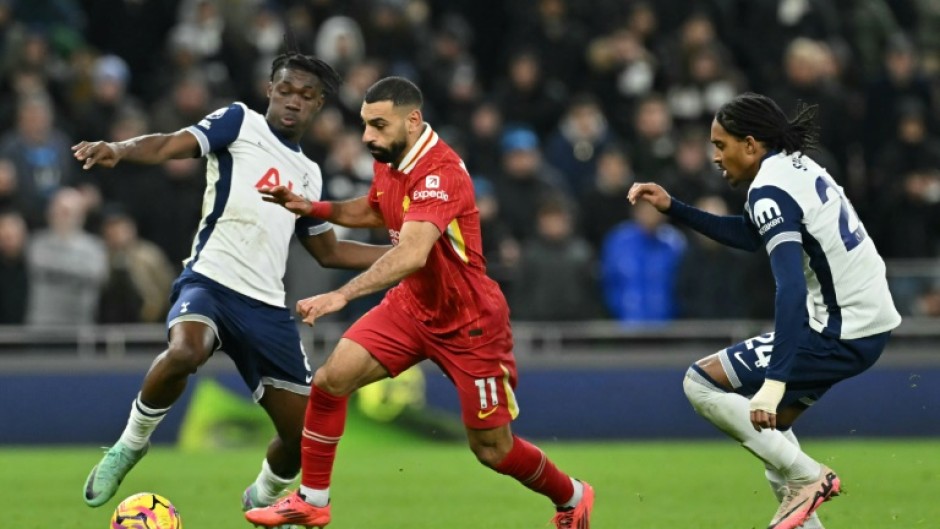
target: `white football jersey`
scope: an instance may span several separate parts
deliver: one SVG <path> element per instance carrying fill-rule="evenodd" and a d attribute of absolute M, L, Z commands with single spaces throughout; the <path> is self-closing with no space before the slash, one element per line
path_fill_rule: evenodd
<path fill-rule="evenodd" d="M 803 267 L 808 289 L 807 306 L 810 327 L 818 332 L 841 339 L 856 339 L 891 330 L 900 324 L 901 318 L 894 305 L 885 276 L 885 265 L 842 189 L 820 165 L 804 154 L 783 152 L 766 157 L 748 191 L 747 212 L 763 240 L 768 254 L 779 244 L 789 241 L 800 242 L 803 248 Z"/>
<path fill-rule="evenodd" d="M 282 138 L 271 129 L 263 116 L 240 103 L 234 103 L 207 116 L 197 124 L 187 128 L 198 140 L 202 155 L 207 157 L 207 183 L 203 201 L 202 216 L 190 256 L 184 263 L 187 269 L 211 279 L 239 293 L 270 305 L 283 307 L 285 303 L 284 278 L 290 240 L 295 231 L 302 237 L 318 235 L 333 227 L 328 223 L 307 217 L 298 217 L 281 206 L 263 201 L 258 188 L 284 185 L 310 200 L 319 200 L 322 188 L 322 176 L 318 165 L 305 156 L 298 145 Z"/>

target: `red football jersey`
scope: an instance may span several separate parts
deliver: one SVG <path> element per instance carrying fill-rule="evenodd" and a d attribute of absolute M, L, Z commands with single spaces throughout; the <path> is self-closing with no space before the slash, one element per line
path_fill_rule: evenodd
<path fill-rule="evenodd" d="M 492 325 L 508 325 L 508 306 L 497 283 L 486 275 L 482 247 L 480 223 L 471 179 L 460 157 L 427 125 L 419 139 L 397 167 L 390 164 L 375 162 L 374 179 L 369 194 L 370 204 L 382 214 L 393 244 L 398 244 L 398 237 L 403 224 L 408 221 L 425 221 L 433 223 L 442 234 L 430 253 L 424 267 L 404 279 L 386 295 L 386 301 L 400 307 L 436 334 L 457 331 L 471 342 L 485 341 L 493 332 Z"/>

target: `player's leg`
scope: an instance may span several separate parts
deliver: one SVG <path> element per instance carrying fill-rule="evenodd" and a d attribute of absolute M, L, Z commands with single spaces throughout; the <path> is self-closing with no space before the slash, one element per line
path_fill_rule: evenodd
<path fill-rule="evenodd" d="M 146 453 L 152 433 L 184 390 L 188 377 L 211 356 L 218 338 L 212 326 L 196 321 L 183 321 L 171 326 L 168 348 L 156 358 L 145 376 L 140 393 L 133 402 L 127 423 L 119 439 L 106 453 L 90 473 L 85 483 L 83 496 L 86 503 L 94 507 L 102 505 L 114 495 L 125 476 Z"/>
<path fill-rule="evenodd" d="M 553 520 L 557 527 L 569 527 L 588 528 L 594 493 L 590 485 L 572 478 L 560 470 L 541 449 L 512 433 L 509 423 L 519 414 L 519 406 L 514 393 L 517 377 L 510 330 L 507 324 L 503 333 L 484 344 L 466 344 L 450 338 L 427 337 L 428 356 L 445 371 L 454 383 L 458 393 L 470 448 L 481 463 L 499 473 L 512 477 L 528 488 L 547 497 L 555 505 L 557 513 Z"/>
<path fill-rule="evenodd" d="M 594 492 L 590 485 L 570 477 L 559 469 L 544 452 L 534 445 L 512 433 L 509 423 L 495 428 L 487 429 L 466 428 L 470 448 L 481 463 L 499 473 L 512 477 L 528 488 L 550 499 L 555 506 L 557 513 L 553 521 L 557 527 L 589 527 L 589 516 L 593 503 Z M 583 525 L 578 525 L 579 519 L 584 519 Z"/>
<path fill-rule="evenodd" d="M 773 335 L 763 335 L 738 344 L 699 361 L 690 368 L 683 383 L 686 394 L 696 411 L 764 462 L 765 466 L 776 471 L 787 485 L 774 489 L 785 493 L 770 527 L 788 529 L 803 523 L 825 499 L 837 494 L 840 486 L 838 478 L 826 467 L 810 457 L 784 433 L 797 419 L 803 411 L 824 393 L 832 383 L 821 376 L 815 390 L 788 391 L 778 409 L 778 429 L 757 431 L 750 424 L 748 395 L 754 394 L 763 382 L 764 373 L 772 351 Z M 799 381 L 812 387 L 814 354 L 796 358 L 793 372 L 806 379 Z M 815 492 L 820 492 L 822 496 L 816 497 Z"/>
<path fill-rule="evenodd" d="M 358 388 L 389 376 L 389 372 L 362 346 L 343 337 L 325 363 L 315 373 L 303 424 L 301 440 L 301 454 L 302 468 L 300 489 L 269 507 L 249 510 L 245 515 L 249 522 L 268 527 L 293 524 L 317 527 L 324 527 L 331 519 L 329 503 L 331 477 L 338 444 L 342 437 L 345 425 L 349 395 Z"/>
<path fill-rule="evenodd" d="M 270 386 L 265 388 L 264 394 L 259 402 L 271 419 L 275 427 L 276 434 L 269 444 L 258 475 L 253 483 L 243 492 L 243 509 L 247 510 L 272 504 L 292 485 L 300 470 L 300 448 L 303 423 L 309 395 Z"/>
<path fill-rule="evenodd" d="M 389 376 L 395 376 L 422 360 L 422 345 L 415 338 L 415 323 L 384 303 L 366 314 L 350 327 L 326 361 L 314 375 L 301 436 L 301 488 L 268 508 L 250 510 L 245 514 L 248 521 L 255 524 L 270 527 L 292 523 L 299 525 L 322 527 L 330 521 L 330 482 L 337 446 L 344 432 L 349 394 L 359 388 Z"/>
<path fill-rule="evenodd" d="M 789 492 L 786 478 L 777 470 L 765 464 L 765 476 L 778 503 L 782 503 Z M 814 512 L 803 524 L 802 529 L 825 529 L 818 517 L 817 513 Z M 798 447 L 800 446 L 798 441 L 792 428 L 782 431 L 785 438 Z"/>

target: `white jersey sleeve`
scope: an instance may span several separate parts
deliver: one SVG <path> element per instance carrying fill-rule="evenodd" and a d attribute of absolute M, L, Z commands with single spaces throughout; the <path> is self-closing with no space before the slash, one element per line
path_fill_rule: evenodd
<path fill-rule="evenodd" d="M 300 218 L 278 205 L 262 201 L 258 188 L 285 185 L 308 200 L 319 200 L 322 189 L 322 176 L 318 165 L 305 156 L 298 145 L 283 138 L 271 129 L 264 117 L 238 102 L 210 114 L 198 123 L 186 129 L 197 138 L 203 156 L 208 157 L 206 189 L 203 200 L 202 217 L 184 273 L 198 273 L 244 295 L 274 306 L 284 306 L 285 296 L 283 283 L 290 239 L 294 232 L 303 237 L 318 235 L 332 228 L 329 223 L 315 219 Z"/>
<path fill-rule="evenodd" d="M 894 306 L 885 275 L 885 265 L 842 189 L 823 168 L 810 158 L 800 153 L 778 153 L 765 159 L 748 192 L 748 211 L 770 254 L 777 245 L 788 241 L 799 242 L 803 249 L 803 270 L 807 285 L 807 306 L 809 326 L 819 332 L 842 339 L 856 339 L 891 330 L 899 325 L 901 318 Z"/>

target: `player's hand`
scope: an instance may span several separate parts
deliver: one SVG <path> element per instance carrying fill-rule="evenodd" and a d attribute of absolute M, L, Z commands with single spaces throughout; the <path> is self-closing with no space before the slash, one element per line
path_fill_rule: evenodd
<path fill-rule="evenodd" d="M 292 212 L 298 215 L 304 216 L 310 211 L 311 205 L 310 201 L 295 193 L 284 186 L 279 185 L 271 188 L 266 187 L 258 190 L 261 194 L 264 201 L 278 204 Z"/>
<path fill-rule="evenodd" d="M 647 202 L 654 206 L 658 211 L 663 212 L 667 211 L 671 205 L 672 199 L 670 195 L 660 185 L 652 183 L 634 183 L 631 187 L 628 193 L 627 198 L 631 204 L 635 205 L 639 199 Z"/>
<path fill-rule="evenodd" d="M 345 296 L 335 291 L 303 299 L 297 302 L 296 309 L 301 316 L 304 323 L 313 326 L 317 318 L 339 311 L 346 306 L 348 302 Z"/>
<path fill-rule="evenodd" d="M 78 161 L 83 162 L 83 169 L 87 170 L 96 165 L 98 165 L 108 168 L 114 167 L 120 160 L 122 156 L 122 150 L 117 144 L 103 141 L 91 142 L 84 141 L 72 146 L 73 155 Z"/>
<path fill-rule="evenodd" d="M 777 409 L 786 389 L 786 383 L 770 379 L 765 379 L 764 383 L 759 390 L 750 400 L 750 419 L 754 429 L 758 432 L 765 428 L 776 429 L 776 415 Z"/>

